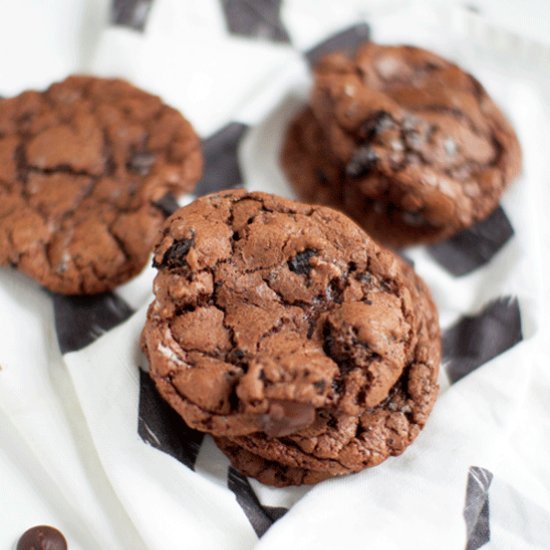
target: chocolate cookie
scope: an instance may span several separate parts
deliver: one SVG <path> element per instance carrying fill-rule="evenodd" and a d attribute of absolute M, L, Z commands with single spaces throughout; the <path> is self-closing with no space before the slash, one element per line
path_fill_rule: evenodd
<path fill-rule="evenodd" d="M 66 294 L 90 294 L 109 290 L 136 275 L 146 263 L 159 228 L 167 216 L 161 200 L 169 193 L 176 195 L 191 191 L 201 172 L 202 162 L 198 138 L 189 123 L 175 110 L 163 104 L 160 99 L 144 92 L 123 81 L 84 77 L 71 77 L 43 92 L 26 92 L 12 99 L 0 100 L 0 264 L 11 264 L 53 291 Z"/>
<path fill-rule="evenodd" d="M 440 359 L 440 340 L 437 314 L 428 290 L 409 266 L 403 266 L 415 307 L 416 320 L 414 329 L 418 337 L 412 359 L 384 401 L 373 407 L 368 406 L 358 415 L 341 415 L 327 409 L 319 411 L 313 425 L 297 433 L 273 439 L 260 432 L 242 437 L 217 438 L 216 442 L 237 468 L 265 483 L 280 486 L 292 484 L 315 483 L 321 475 L 327 477 L 355 472 L 377 465 L 388 457 L 401 454 L 415 438 L 423 427 L 432 408 L 438 391 L 437 379 Z"/>
<path fill-rule="evenodd" d="M 455 65 L 425 50 L 407 46 L 391 47 L 369 43 L 361 47 L 353 60 L 337 53 L 326 56 L 316 67 L 311 103 L 312 115 L 306 111 L 290 127 L 283 150 L 283 166 L 300 194 L 303 187 L 323 189 L 330 185 L 312 169 L 319 157 L 334 163 L 332 185 L 342 197 L 345 211 L 381 242 L 394 246 L 441 240 L 486 217 L 497 205 L 503 190 L 519 174 L 521 161 L 520 147 L 514 131 L 478 81 Z M 313 128 L 307 146 L 297 135 L 296 126 L 306 124 Z M 307 157 L 301 164 L 303 171 L 291 167 L 292 158 Z"/>
<path fill-rule="evenodd" d="M 280 156 L 282 165 L 285 172 L 300 199 L 306 202 L 315 204 L 326 205 L 343 210 L 342 179 L 342 171 L 338 161 L 332 155 L 326 143 L 323 133 L 310 108 L 306 108 L 296 116 L 289 126 Z"/>
<path fill-rule="evenodd" d="M 341 415 L 355 416 L 383 402 L 406 368 L 408 372 L 418 350 L 415 304 L 400 261 L 391 253 L 381 249 L 347 217 L 331 209 L 305 205 L 266 194 L 231 191 L 207 196 L 176 212 L 167 221 L 155 250 L 154 264 L 159 270 L 154 284 L 155 300 L 150 306 L 142 340 L 149 362 L 151 375 L 160 393 L 191 427 L 220 436 L 244 435 L 260 431 L 271 437 L 281 437 L 308 428 L 318 431 L 320 419 Z"/>

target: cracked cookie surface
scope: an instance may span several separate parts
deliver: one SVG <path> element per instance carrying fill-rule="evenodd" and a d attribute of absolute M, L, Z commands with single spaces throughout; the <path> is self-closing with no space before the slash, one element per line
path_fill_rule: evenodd
<path fill-rule="evenodd" d="M 154 298 L 141 339 L 149 361 L 150 373 L 160 393 L 191 427 L 225 437 L 261 432 L 271 437 L 283 437 L 307 428 L 315 429 L 324 414 L 357 416 L 367 408 L 379 405 L 413 359 L 417 344 L 415 306 L 399 260 L 392 253 L 383 250 L 347 217 L 329 208 L 305 205 L 266 194 L 231 191 L 206 196 L 177 211 L 166 221 L 153 260 L 159 271 L 154 282 Z"/>
<path fill-rule="evenodd" d="M 202 165 L 199 140 L 188 121 L 158 98 L 142 91 L 124 81 L 85 77 L 70 77 L 42 92 L 28 91 L 14 98 L 0 100 L 0 264 L 11 264 L 53 291 L 65 294 L 91 294 L 109 290 L 133 277 L 143 268 L 148 259 L 159 228 L 167 216 L 161 201 L 169 193 L 176 195 L 191 191 L 200 176 Z"/>
<path fill-rule="evenodd" d="M 261 433 L 229 438 L 216 438 L 216 442 L 235 467 L 267 484 L 281 486 L 315 483 L 325 478 L 357 472 L 365 468 L 375 466 L 389 457 L 401 454 L 416 437 L 425 424 L 436 398 L 438 390 L 437 380 L 440 361 L 440 337 L 437 313 L 427 288 L 408 265 L 402 265 L 415 305 L 415 331 L 418 337 L 412 359 L 384 400 L 376 406 L 366 408 L 358 415 L 342 415 L 329 410 L 319 411 L 313 425 L 297 433 L 277 438 L 271 438 Z"/>
<path fill-rule="evenodd" d="M 301 114 L 291 125 L 286 137 L 282 162 L 288 176 L 303 197 L 303 189 L 317 189 L 324 203 L 339 205 L 381 243 L 397 246 L 440 240 L 488 216 L 497 205 L 503 190 L 519 174 L 521 162 L 520 146 L 513 129 L 478 81 L 457 66 L 426 50 L 405 46 L 383 46 L 370 43 L 361 47 L 353 59 L 339 54 L 329 54 L 315 67 L 315 82 L 311 98 L 311 110 Z M 336 204 L 327 192 L 327 174 L 341 200 Z M 309 142 L 302 141 L 296 130 L 299 125 L 309 127 Z M 302 164 L 303 171 L 292 169 L 293 158 L 307 157 Z M 330 160 L 333 166 L 331 175 L 323 168 Z"/>

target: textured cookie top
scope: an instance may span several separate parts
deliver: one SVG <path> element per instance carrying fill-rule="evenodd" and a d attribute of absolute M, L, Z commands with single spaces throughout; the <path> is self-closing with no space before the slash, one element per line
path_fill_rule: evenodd
<path fill-rule="evenodd" d="M 245 468 L 247 473 L 266 483 L 282 486 L 292 484 L 314 483 L 324 476 L 343 475 L 377 465 L 389 457 L 401 454 L 416 437 L 425 424 L 437 397 L 441 346 L 437 312 L 427 288 L 408 266 L 403 265 L 406 283 L 411 292 L 415 310 L 415 331 L 417 340 L 412 359 L 384 400 L 375 406 L 369 406 L 356 415 L 335 414 L 327 409 L 318 414 L 315 423 L 297 433 L 277 438 L 270 438 L 261 433 L 238 437 L 217 439 L 217 443 L 237 467 Z"/>
<path fill-rule="evenodd" d="M 380 403 L 411 360 L 416 343 L 410 291 L 403 282 L 399 264 L 392 253 L 383 251 L 347 217 L 330 209 L 303 205 L 266 194 L 235 191 L 207 196 L 176 212 L 167 220 L 153 259 L 159 271 L 154 284 L 155 299 L 149 310 L 142 341 L 150 363 L 150 373 L 161 393 L 192 427 L 221 435 L 239 435 L 261 430 L 272 436 L 291 433 L 313 423 L 316 410 L 326 408 L 342 414 L 358 414 L 365 408 Z"/>
<path fill-rule="evenodd" d="M 424 225 L 445 228 L 442 233 L 449 234 L 486 216 L 495 206 L 504 188 L 519 172 L 521 159 L 519 144 L 513 130 L 478 81 L 455 65 L 428 51 L 412 47 L 390 47 L 369 43 L 360 48 L 354 60 L 338 54 L 328 55 L 316 68 L 312 108 L 334 155 L 343 164 L 349 187 L 357 190 L 351 200 L 355 202 L 362 197 L 378 202 L 374 207 L 382 208 L 388 204 L 398 208 L 411 231 Z"/>
<path fill-rule="evenodd" d="M 198 139 L 189 123 L 175 110 L 164 105 L 159 98 L 146 93 L 121 80 L 107 80 L 89 77 L 71 77 L 43 92 L 26 92 L 14 98 L 0 101 L 0 263 L 14 265 L 52 290 L 68 294 L 95 293 L 110 289 L 139 272 L 147 261 L 159 227 L 166 216 L 159 201 L 169 192 L 177 195 L 191 190 L 200 175 L 202 162 Z"/>

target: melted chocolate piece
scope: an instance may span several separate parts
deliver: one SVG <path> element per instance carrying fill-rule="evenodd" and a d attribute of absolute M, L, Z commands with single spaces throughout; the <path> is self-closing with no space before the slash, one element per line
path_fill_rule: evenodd
<path fill-rule="evenodd" d="M 270 405 L 269 412 L 262 416 L 263 426 L 263 431 L 270 437 L 282 437 L 296 432 L 303 428 L 310 426 L 313 422 L 315 417 L 315 408 L 309 404 L 283 400 L 273 400 Z"/>
<path fill-rule="evenodd" d="M 166 267 L 169 269 L 174 269 L 184 267 L 188 264 L 185 259 L 189 251 L 193 244 L 193 239 L 182 239 L 184 240 L 175 241 L 165 253 L 163 259 L 162 267 Z M 153 264 L 155 268 L 160 266 Z"/>

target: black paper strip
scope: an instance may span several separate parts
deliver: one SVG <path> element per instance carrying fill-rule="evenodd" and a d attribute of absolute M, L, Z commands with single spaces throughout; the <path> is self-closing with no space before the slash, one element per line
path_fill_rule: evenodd
<path fill-rule="evenodd" d="M 444 360 L 448 362 L 447 371 L 450 381 L 454 383 L 491 359 L 497 356 L 522 341 L 521 315 L 517 298 L 503 297 L 487 304 L 476 316 L 465 316 L 450 328 L 446 330 L 443 336 L 443 348 Z"/>
<path fill-rule="evenodd" d="M 207 139 L 203 141 L 204 173 L 195 190 L 195 195 L 200 196 L 225 189 L 233 188 L 241 186 L 243 181 L 238 158 L 238 147 L 241 139 L 248 129 L 247 125 L 240 123 L 234 122 L 227 125 Z"/>
<path fill-rule="evenodd" d="M 127 27 L 141 32 L 144 30 L 147 19 L 153 0 L 113 0 L 111 12 L 111 24 Z"/>
<path fill-rule="evenodd" d="M 227 25 L 230 33 L 258 39 L 268 40 L 278 42 L 290 42 L 288 34 L 281 20 L 280 16 L 281 0 L 222 0 L 222 5 Z"/>
<path fill-rule="evenodd" d="M 463 231 L 443 242 L 430 246 L 428 250 L 432 257 L 443 267 L 454 276 L 460 276 L 468 274 L 490 262 L 490 261 L 514 235 L 514 230 L 503 209 L 499 206 L 489 217 L 470 228 Z"/>
<path fill-rule="evenodd" d="M 100 336 L 130 317 L 134 312 L 126 302 L 114 293 L 106 293 L 92 296 L 66 296 L 52 293 L 57 336 L 59 345 L 62 353 L 67 353 L 81 349 L 94 341 Z"/>
<path fill-rule="evenodd" d="M 204 437 L 203 433 L 189 428 L 177 413 L 169 407 L 158 393 L 154 384 L 148 374 L 140 369 L 140 388 L 138 426 L 138 433 L 144 442 L 170 455 L 188 467 L 194 469 L 196 460 Z"/>
<path fill-rule="evenodd" d="M 245 513 L 258 537 L 262 537 L 272 524 L 283 516 L 288 510 L 288 508 L 264 506 L 260 503 L 247 478 L 230 466 L 228 470 L 228 488 L 235 494 L 237 501 Z"/>
<path fill-rule="evenodd" d="M 473 466 L 469 469 L 467 485 L 465 505 L 463 513 L 467 529 L 467 541 L 466 550 L 476 550 L 485 544 L 490 541 L 489 500 L 488 492 L 494 475 L 489 471 L 481 467 Z"/>
<path fill-rule="evenodd" d="M 364 23 L 360 23 L 331 36 L 327 39 L 316 45 L 305 53 L 308 62 L 313 66 L 326 54 L 334 52 L 343 52 L 351 56 L 362 43 L 369 41 L 370 37 L 370 28 L 368 24 Z"/>

